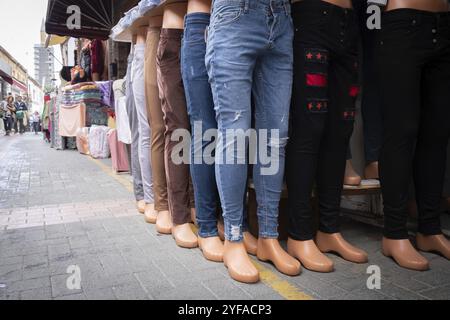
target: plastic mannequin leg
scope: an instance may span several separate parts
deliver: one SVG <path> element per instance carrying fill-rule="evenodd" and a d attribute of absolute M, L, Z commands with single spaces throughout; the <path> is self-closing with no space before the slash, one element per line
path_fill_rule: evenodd
<path fill-rule="evenodd" d="M 251 233 L 247 231 L 248 232 L 244 232 L 243 236 L 244 238 L 243 242 L 248 254 L 255 256 L 257 255 L 258 245 L 258 241 Z"/>
<path fill-rule="evenodd" d="M 221 240 L 221 241 L 225 241 L 225 235 L 224 228 L 224 224 L 222 220 L 219 220 L 217 227 L 218 229 L 219 236 Z"/>
<path fill-rule="evenodd" d="M 196 216 L 196 210 L 195 208 L 191 208 L 191 220 L 194 225 L 198 226 Z"/>
<path fill-rule="evenodd" d="M 416 250 L 408 239 L 400 240 L 395 240 L 383 238 L 382 248 L 382 252 L 385 256 L 393 258 L 401 267 L 413 270 L 420 271 L 425 271 L 429 269 L 429 264 L 427 260 Z"/>
<path fill-rule="evenodd" d="M 294 258 L 284 251 L 277 239 L 265 239 L 259 238 L 258 243 L 257 251 L 257 255 L 258 259 L 265 262 L 269 261 L 273 263 L 280 272 L 290 276 L 298 276 L 301 272 L 301 264 Z"/>
<path fill-rule="evenodd" d="M 157 211 L 155 209 L 155 205 L 153 204 L 147 204 L 146 206 L 144 216 L 145 214 L 145 221 L 150 224 L 156 224 L 158 215 Z"/>
<path fill-rule="evenodd" d="M 361 183 L 361 176 L 358 175 L 354 169 L 352 164 L 351 160 L 347 160 L 345 173 L 344 184 L 345 185 L 355 186 L 359 186 Z"/>
<path fill-rule="evenodd" d="M 260 278 L 258 271 L 251 261 L 246 251 L 246 249 L 243 243 L 234 243 L 226 241 L 225 243 L 224 258 L 224 264 L 228 269 L 231 278 L 239 282 L 246 283 L 254 283 L 258 282 Z"/>
<path fill-rule="evenodd" d="M 224 250 L 224 245 L 220 239 L 221 238 L 217 237 L 203 238 L 199 237 L 198 240 L 199 247 L 202 251 L 203 254 L 206 259 L 215 262 L 223 262 Z"/>
<path fill-rule="evenodd" d="M 288 238 L 288 253 L 292 256 L 299 260 L 305 268 L 311 271 L 319 272 L 324 273 L 328 273 L 334 271 L 334 263 L 317 248 L 317 246 L 313 240 L 305 241 L 298 241 Z"/>
<path fill-rule="evenodd" d="M 175 240 L 177 245 L 180 247 L 189 249 L 198 247 L 198 239 L 197 237 L 192 230 L 191 225 L 192 224 L 187 223 L 186 224 L 178 225 L 174 225 L 172 228 L 172 234 Z"/>
<path fill-rule="evenodd" d="M 373 162 L 369 164 L 368 164 L 365 169 L 365 178 L 368 179 L 374 179 L 379 180 L 379 166 L 378 162 Z"/>
<path fill-rule="evenodd" d="M 248 254 L 255 256 L 257 255 L 258 243 L 258 241 L 250 232 L 246 231 L 248 232 L 244 232 L 243 236 L 244 238 L 243 242 Z M 222 221 L 218 221 L 218 228 L 219 236 L 222 241 L 225 241 L 225 238 L 224 225 Z"/>
<path fill-rule="evenodd" d="M 172 232 L 172 228 L 173 226 L 171 216 L 169 212 L 170 211 L 161 211 L 163 212 L 159 212 L 157 219 L 156 226 L 158 232 L 162 234 L 171 234 Z"/>
<path fill-rule="evenodd" d="M 416 237 L 417 242 L 417 246 L 420 251 L 429 252 L 434 252 L 438 253 L 450 261 L 450 242 L 444 235 L 440 235 L 426 236 L 422 234 L 418 233 Z"/>
<path fill-rule="evenodd" d="M 346 260 L 351 262 L 358 263 L 368 263 L 368 254 L 364 251 L 352 245 L 345 240 L 340 233 L 331 234 L 327 234 L 319 231 L 316 236 L 316 242 L 317 246 L 321 251 L 325 253 L 332 252 L 336 253 Z"/>
<path fill-rule="evenodd" d="M 137 209 L 139 212 L 139 213 L 143 214 L 145 213 L 146 205 L 145 201 L 143 200 L 137 202 Z"/>

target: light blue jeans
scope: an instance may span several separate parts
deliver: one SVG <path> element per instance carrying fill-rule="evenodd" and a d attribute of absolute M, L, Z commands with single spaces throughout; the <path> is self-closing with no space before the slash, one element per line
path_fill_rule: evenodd
<path fill-rule="evenodd" d="M 294 33 L 289 0 L 215 0 L 208 35 L 206 62 L 209 78 L 212 89 L 219 132 L 217 141 L 216 164 L 216 177 L 224 215 L 226 239 L 232 242 L 241 242 L 243 238 L 244 199 L 246 192 L 248 173 L 249 154 L 237 154 L 242 135 L 237 131 L 230 135 L 230 130 L 241 130 L 246 131 L 252 128 L 252 118 L 258 137 L 258 155 L 255 162 L 253 176 L 257 195 L 259 228 L 259 236 L 263 238 L 278 238 L 278 212 L 283 183 L 285 160 L 285 150 L 288 140 L 289 113 L 293 78 L 293 39 Z M 277 155 L 268 165 L 260 153 L 270 156 Z M 277 168 L 275 172 L 264 173 L 270 167 Z M 252 101 L 255 109 L 252 113 Z M 230 155 L 233 145 L 235 150 Z M 261 140 L 265 136 L 266 140 Z"/>

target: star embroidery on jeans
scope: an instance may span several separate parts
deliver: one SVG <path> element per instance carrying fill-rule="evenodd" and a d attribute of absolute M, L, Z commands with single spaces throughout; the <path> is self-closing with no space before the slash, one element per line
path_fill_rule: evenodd
<path fill-rule="evenodd" d="M 308 105 L 308 109 L 311 110 L 313 109 L 313 103 L 309 103 Z"/>
<path fill-rule="evenodd" d="M 312 53 L 309 52 L 309 54 L 308 52 L 306 56 L 308 60 L 311 60 L 313 57 Z"/>
<path fill-rule="evenodd" d="M 319 52 L 316 56 L 317 59 L 320 60 L 322 59 L 322 54 L 320 53 Z"/>
<path fill-rule="evenodd" d="M 317 105 L 317 109 L 320 111 L 322 108 L 322 103 L 318 103 Z"/>

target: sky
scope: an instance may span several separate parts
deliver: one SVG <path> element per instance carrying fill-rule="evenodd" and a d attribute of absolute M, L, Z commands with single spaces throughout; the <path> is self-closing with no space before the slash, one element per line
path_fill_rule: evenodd
<path fill-rule="evenodd" d="M 40 32 L 42 21 L 46 17 L 47 4 L 48 0 L 0 0 L 0 45 L 4 47 L 15 59 L 27 69 L 29 74 L 34 77 L 34 45 L 40 43 Z M 61 70 L 61 65 L 55 61 L 55 71 Z M 55 55 L 59 57 L 59 45 L 55 49 Z"/>

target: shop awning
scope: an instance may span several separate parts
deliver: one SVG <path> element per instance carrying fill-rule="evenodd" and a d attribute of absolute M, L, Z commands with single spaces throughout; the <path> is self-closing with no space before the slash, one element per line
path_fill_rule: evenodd
<path fill-rule="evenodd" d="M 46 16 L 45 29 L 46 33 L 61 36 L 67 36 L 77 38 L 100 39 L 104 40 L 108 39 L 111 30 L 114 22 L 114 0 L 48 0 L 47 17 Z M 74 5 L 80 7 L 81 21 L 81 28 L 70 29 L 67 25 L 67 21 L 72 13 L 67 13 L 69 7 Z"/>
<path fill-rule="evenodd" d="M 13 84 L 12 82 L 13 87 L 15 87 L 24 92 L 28 92 L 28 89 L 26 85 L 21 82 L 17 81 L 18 80 L 13 79 Z"/>
<path fill-rule="evenodd" d="M 0 77 L 4 79 L 7 82 L 12 85 L 13 84 L 12 73 L 12 69 L 10 65 L 4 61 L 5 60 L 0 59 Z"/>
<path fill-rule="evenodd" d="M 11 77 L 1 70 L 0 71 L 0 78 L 1 78 L 7 82 L 12 85 L 13 83 L 13 79 Z"/>

